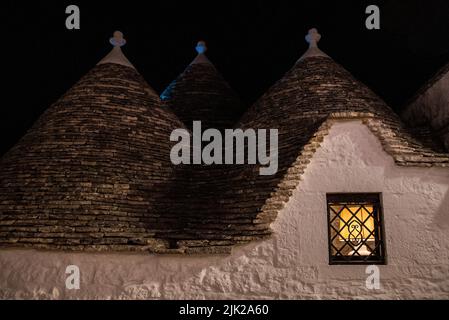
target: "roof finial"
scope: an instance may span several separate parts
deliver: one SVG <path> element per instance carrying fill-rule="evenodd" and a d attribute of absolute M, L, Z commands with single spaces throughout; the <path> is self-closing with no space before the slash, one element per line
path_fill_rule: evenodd
<path fill-rule="evenodd" d="M 121 47 L 125 45 L 127 43 L 123 36 L 123 33 L 119 31 L 115 31 L 112 38 L 110 38 L 110 43 L 115 47 Z"/>
<path fill-rule="evenodd" d="M 123 33 L 119 31 L 115 31 L 112 38 L 110 38 L 110 42 L 114 47 L 109 54 L 98 63 L 99 65 L 103 64 L 110 63 L 118 64 L 130 67 L 135 69 L 133 65 L 131 63 L 125 56 L 122 51 L 121 48 L 123 46 L 127 43 L 123 36 Z"/>
<path fill-rule="evenodd" d="M 309 43 L 309 47 L 308 49 L 298 61 L 301 61 L 309 57 L 329 57 L 323 52 L 319 49 L 317 43 L 320 41 L 321 37 L 316 28 L 313 28 L 309 30 L 308 34 L 305 38 L 308 43 Z"/>
<path fill-rule="evenodd" d="M 196 47 L 196 52 L 197 50 L 198 54 L 204 54 L 207 50 L 206 42 L 204 41 L 199 41 Z"/>
<path fill-rule="evenodd" d="M 305 39 L 310 45 L 310 47 L 317 47 L 317 43 L 320 41 L 321 37 L 321 36 L 316 28 L 313 28 L 309 30 L 308 34 Z"/>

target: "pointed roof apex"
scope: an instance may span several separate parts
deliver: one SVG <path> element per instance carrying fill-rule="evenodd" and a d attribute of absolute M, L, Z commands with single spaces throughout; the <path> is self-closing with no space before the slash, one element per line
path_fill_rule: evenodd
<path fill-rule="evenodd" d="M 208 49 L 205 41 L 199 41 L 195 49 L 198 53 L 198 55 L 191 64 L 212 64 L 206 56 L 205 53 L 207 50 Z"/>
<path fill-rule="evenodd" d="M 109 63 L 113 63 L 123 65 L 135 69 L 135 68 L 122 52 L 121 47 L 125 45 L 127 42 L 124 38 L 123 33 L 119 31 L 115 31 L 112 38 L 111 37 L 109 41 L 113 46 L 114 47 L 110 53 L 97 64 L 99 65 Z"/>
<path fill-rule="evenodd" d="M 319 56 L 324 57 L 330 57 L 327 55 L 318 48 L 318 42 L 319 42 L 321 38 L 321 34 L 319 34 L 317 29 L 315 28 L 311 28 L 305 38 L 307 42 L 308 44 L 309 42 L 309 48 L 305 53 L 299 60 L 300 61 L 306 58 L 311 57 L 315 57 Z"/>

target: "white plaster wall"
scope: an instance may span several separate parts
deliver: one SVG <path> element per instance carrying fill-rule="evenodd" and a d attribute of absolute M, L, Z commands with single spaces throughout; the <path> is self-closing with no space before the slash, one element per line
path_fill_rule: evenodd
<path fill-rule="evenodd" d="M 133 254 L 103 254 L 38 252 L 30 250 L 0 250 L 0 298 L 93 299 L 153 299 L 157 298 L 172 299 L 286 299 L 305 298 L 309 299 L 340 298 L 344 299 L 385 298 L 449 298 L 449 170 L 440 168 L 404 168 L 395 166 L 393 159 L 384 152 L 377 138 L 359 121 L 336 123 L 315 155 L 292 198 L 273 225 L 275 234 L 272 239 L 238 248 L 229 256 L 161 256 Z M 380 266 L 381 290 L 370 290 L 365 287 L 365 266 L 328 266 L 326 204 L 326 192 L 382 192 L 387 245 L 388 265 Z M 65 267 L 74 264 L 80 267 L 81 273 L 81 290 L 70 291 L 65 288 Z"/>

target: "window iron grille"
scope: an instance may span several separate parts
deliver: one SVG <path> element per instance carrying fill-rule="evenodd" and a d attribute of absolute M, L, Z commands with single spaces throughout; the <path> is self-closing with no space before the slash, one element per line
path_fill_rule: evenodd
<path fill-rule="evenodd" d="M 329 249 L 329 264 L 385 264 L 385 255 L 384 234 L 382 216 L 382 211 L 379 194 L 328 194 L 327 198 Z"/>

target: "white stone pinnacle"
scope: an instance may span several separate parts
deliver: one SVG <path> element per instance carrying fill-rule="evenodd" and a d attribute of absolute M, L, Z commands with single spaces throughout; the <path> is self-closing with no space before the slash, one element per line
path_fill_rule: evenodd
<path fill-rule="evenodd" d="M 110 53 L 97 64 L 99 65 L 109 63 L 113 63 L 122 65 L 130 67 L 135 69 L 135 68 L 122 52 L 121 47 L 125 45 L 127 43 L 125 39 L 124 38 L 123 33 L 119 31 L 115 31 L 113 36 L 109 41 L 114 47 Z"/>
<path fill-rule="evenodd" d="M 321 38 L 321 36 L 318 32 L 316 28 L 311 28 L 313 29 L 310 29 L 308 34 L 305 39 L 310 45 L 310 47 L 317 47 L 317 45 Z"/>
<path fill-rule="evenodd" d="M 318 56 L 327 57 L 329 56 L 327 55 L 318 48 L 318 42 L 320 41 L 321 37 L 321 36 L 316 28 L 313 28 L 309 30 L 308 34 L 305 38 L 306 40 L 309 44 L 309 48 L 305 53 L 299 60 L 300 61 L 306 58 L 311 57 L 320 57 Z"/>
<path fill-rule="evenodd" d="M 196 47 L 196 52 L 197 50 L 198 54 L 204 54 L 207 50 L 206 42 L 202 41 L 199 41 Z"/>
<path fill-rule="evenodd" d="M 191 64 L 212 64 L 206 56 L 205 53 L 207 50 L 208 49 L 205 41 L 199 41 L 195 49 L 198 53 L 197 57 L 195 58 Z"/>
<path fill-rule="evenodd" d="M 126 41 L 123 36 L 123 33 L 119 31 L 115 31 L 112 38 L 110 38 L 110 42 L 115 48 L 116 46 L 120 47 L 124 46 L 126 43 Z"/>

